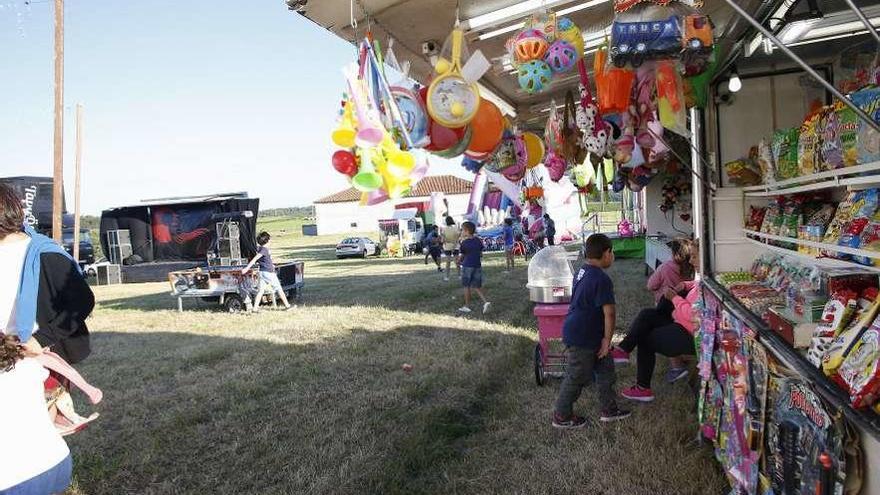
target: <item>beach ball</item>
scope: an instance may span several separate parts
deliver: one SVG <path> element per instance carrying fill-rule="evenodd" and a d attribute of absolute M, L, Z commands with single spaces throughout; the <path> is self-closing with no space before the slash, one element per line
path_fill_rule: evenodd
<path fill-rule="evenodd" d="M 472 129 L 472 135 L 468 150 L 475 153 L 488 153 L 494 150 L 498 145 L 502 138 L 505 125 L 505 121 L 499 108 L 491 102 L 485 99 L 481 99 L 475 116 L 469 125 Z"/>

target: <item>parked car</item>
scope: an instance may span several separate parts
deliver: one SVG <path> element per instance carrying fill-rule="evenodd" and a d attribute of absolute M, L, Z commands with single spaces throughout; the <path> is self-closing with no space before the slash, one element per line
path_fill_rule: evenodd
<path fill-rule="evenodd" d="M 336 247 L 336 257 L 339 259 L 346 257 L 360 257 L 365 258 L 372 255 L 377 255 L 381 253 L 381 249 L 379 245 L 368 238 L 364 237 L 351 237 L 342 240 Z"/>
<path fill-rule="evenodd" d="M 106 266 L 112 264 L 104 257 L 100 257 L 99 259 L 92 263 L 86 265 L 83 269 L 83 273 L 88 277 L 97 277 L 98 267 L 101 266 Z"/>
<path fill-rule="evenodd" d="M 79 240 L 79 258 L 78 262 L 81 267 L 91 264 L 95 262 L 94 249 L 91 239 L 89 230 L 81 228 Z M 72 256 L 73 252 L 74 233 L 74 229 L 65 227 L 62 231 L 62 242 L 65 250 Z"/>

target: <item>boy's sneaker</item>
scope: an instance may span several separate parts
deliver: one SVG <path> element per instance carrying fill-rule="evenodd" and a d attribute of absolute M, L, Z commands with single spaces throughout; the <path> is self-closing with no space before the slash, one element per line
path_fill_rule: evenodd
<path fill-rule="evenodd" d="M 600 415 L 600 422 L 612 422 L 624 419 L 630 416 L 631 412 L 627 410 L 623 410 L 616 407 L 606 411 L 602 411 Z"/>
<path fill-rule="evenodd" d="M 465 306 L 458 308 L 458 310 L 459 312 L 464 313 L 471 313 L 471 309 L 469 307 Z"/>
<path fill-rule="evenodd" d="M 671 368 L 667 371 L 666 378 L 667 382 L 670 384 L 685 378 L 688 376 L 689 372 L 687 368 Z"/>
<path fill-rule="evenodd" d="M 566 418 L 554 412 L 552 422 L 553 427 L 561 429 L 575 429 L 584 427 L 587 423 L 587 419 L 573 414 Z"/>
<path fill-rule="evenodd" d="M 615 364 L 630 364 L 630 355 L 619 347 L 615 346 L 611 349 L 610 353 L 612 357 Z"/>
<path fill-rule="evenodd" d="M 491 306 L 492 303 L 490 302 L 485 302 L 483 306 L 483 311 L 482 309 L 483 314 L 486 314 L 489 310 Z"/>
<path fill-rule="evenodd" d="M 631 400 L 641 402 L 649 402 L 654 401 L 655 397 L 651 390 L 652 389 L 644 388 L 637 385 L 621 391 L 620 395 L 625 398 Z"/>

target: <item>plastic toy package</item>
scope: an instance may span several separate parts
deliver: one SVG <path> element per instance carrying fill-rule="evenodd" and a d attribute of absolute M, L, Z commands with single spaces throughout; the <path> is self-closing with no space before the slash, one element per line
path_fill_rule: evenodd
<path fill-rule="evenodd" d="M 797 177 L 799 173 L 798 162 L 798 141 L 800 132 L 798 128 L 792 128 L 788 129 L 775 131 L 772 142 L 772 151 L 776 166 L 776 176 L 777 180 L 783 180 Z"/>
<path fill-rule="evenodd" d="M 846 474 L 846 460 L 843 446 L 844 436 L 841 425 L 829 415 L 824 404 L 807 382 L 799 378 L 771 375 L 770 380 L 768 404 L 773 404 L 765 436 L 766 466 L 774 493 L 818 493 L 817 487 L 825 494 L 843 495 Z"/>

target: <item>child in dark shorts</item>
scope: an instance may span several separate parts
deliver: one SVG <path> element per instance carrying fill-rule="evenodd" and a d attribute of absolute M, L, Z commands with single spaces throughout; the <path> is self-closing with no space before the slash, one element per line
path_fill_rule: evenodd
<path fill-rule="evenodd" d="M 472 312 L 469 306 L 472 291 L 476 292 L 479 297 L 483 302 L 483 313 L 488 312 L 491 304 L 486 298 L 482 290 L 483 276 L 481 261 L 483 246 L 482 242 L 475 234 L 475 223 L 465 221 L 462 225 L 462 239 L 460 247 L 459 263 L 461 267 L 461 275 L 465 304 L 458 311 L 466 314 Z"/>

